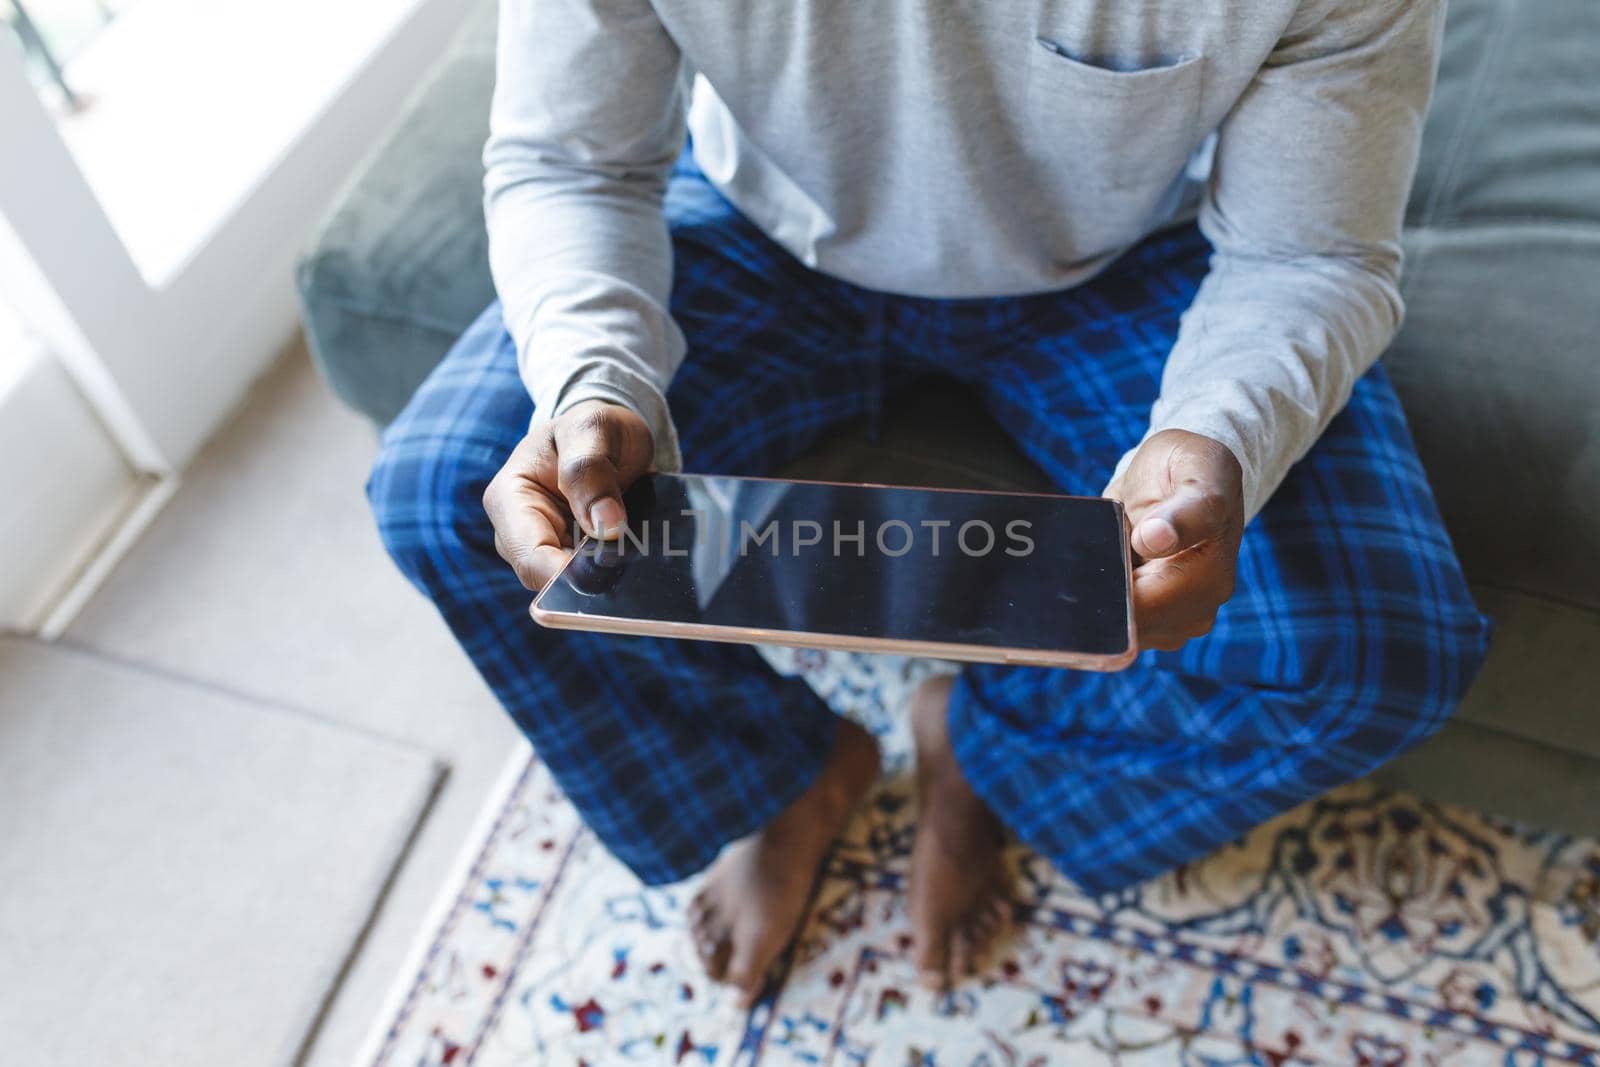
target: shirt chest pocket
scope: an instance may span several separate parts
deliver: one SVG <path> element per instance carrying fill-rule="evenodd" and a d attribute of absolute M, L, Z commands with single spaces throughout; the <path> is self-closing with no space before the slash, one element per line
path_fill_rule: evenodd
<path fill-rule="evenodd" d="M 1072 58 L 1063 47 L 1047 37 L 1038 37 L 1030 53 L 1027 75 L 1029 153 L 1041 159 L 1069 187 L 1092 190 L 1165 190 L 1184 169 L 1197 144 L 1203 62 L 1197 55 L 1169 65 L 1130 70 L 1110 69 Z"/>

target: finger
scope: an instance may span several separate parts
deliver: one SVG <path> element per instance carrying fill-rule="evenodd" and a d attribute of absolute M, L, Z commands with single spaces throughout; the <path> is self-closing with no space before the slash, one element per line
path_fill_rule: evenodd
<path fill-rule="evenodd" d="M 526 588 L 533 592 L 540 592 L 553 576 L 561 571 L 571 559 L 571 550 L 544 545 L 532 546 L 506 546 L 497 540 L 497 552 L 512 568 Z"/>
<path fill-rule="evenodd" d="M 1231 584 L 1225 574 L 1220 551 L 1206 551 L 1203 547 L 1198 553 L 1154 561 L 1142 565 L 1135 571 L 1133 591 L 1135 619 L 1141 647 L 1171 651 L 1182 646 L 1187 640 L 1208 631 L 1217 609 L 1225 600 Z"/>
<path fill-rule="evenodd" d="M 598 403 L 574 410 L 553 423 L 557 456 L 557 485 L 572 511 L 589 534 L 607 538 L 618 536 L 626 522 L 621 492 L 648 466 L 650 459 L 648 444 L 640 440 L 643 423 L 631 412 L 611 404 Z"/>
<path fill-rule="evenodd" d="M 1140 631 L 1138 645 L 1141 651 L 1151 649 L 1168 652 L 1181 651 L 1190 641 L 1205 636 L 1207 628 L 1199 624 L 1185 624 L 1175 627 L 1163 627 L 1151 633 Z"/>
<path fill-rule="evenodd" d="M 516 467 L 516 457 L 486 488 L 483 500 L 485 510 L 495 530 L 495 545 L 498 553 L 512 568 L 527 589 L 540 590 L 567 560 L 562 534 L 566 519 L 561 505 Z"/>
<path fill-rule="evenodd" d="M 1228 532 L 1230 510 L 1226 496 L 1221 492 L 1185 485 L 1149 510 L 1133 528 L 1131 546 L 1141 559 L 1150 560 L 1164 558 L 1208 542 L 1224 539 Z"/>

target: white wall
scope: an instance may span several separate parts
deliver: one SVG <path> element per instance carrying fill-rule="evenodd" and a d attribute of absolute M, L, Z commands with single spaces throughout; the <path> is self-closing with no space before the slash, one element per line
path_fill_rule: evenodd
<path fill-rule="evenodd" d="M 134 474 L 118 446 L 84 402 L 60 363 L 36 349 L 20 352 L 0 386 L 0 499 L 0 545 L 5 546 L 0 572 L 0 629 L 31 629 L 46 620 L 57 592 L 70 585 L 96 549 L 131 511 L 147 482 Z"/>

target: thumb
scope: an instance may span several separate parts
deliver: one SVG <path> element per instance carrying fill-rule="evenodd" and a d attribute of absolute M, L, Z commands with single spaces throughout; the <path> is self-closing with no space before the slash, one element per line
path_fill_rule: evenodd
<path fill-rule="evenodd" d="M 1131 546 L 1136 554 L 1146 560 L 1168 557 L 1211 540 L 1223 538 L 1227 531 L 1227 506 L 1222 494 L 1203 490 L 1193 486 L 1181 486 L 1169 496 L 1152 507 L 1138 522 L 1132 531 Z"/>
<path fill-rule="evenodd" d="M 625 522 L 621 493 L 648 467 L 652 451 L 649 431 L 636 414 L 619 406 L 600 403 L 575 408 L 557 422 L 555 429 L 559 487 L 572 512 L 587 532 L 602 537 L 618 537 Z"/>

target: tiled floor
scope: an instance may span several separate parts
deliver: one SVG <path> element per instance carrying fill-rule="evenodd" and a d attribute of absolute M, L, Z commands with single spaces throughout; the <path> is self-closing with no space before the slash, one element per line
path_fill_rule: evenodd
<path fill-rule="evenodd" d="M 121 995 L 137 1031 L 140 1004 L 184 1003 L 192 1016 L 212 1019 L 204 1034 L 213 1047 L 190 1047 L 168 1058 L 122 1053 L 131 1064 L 303 1063 L 343 1067 L 351 1062 L 489 788 L 519 740 L 430 607 L 393 571 L 374 534 L 360 489 L 376 442 L 367 423 L 337 405 L 297 349 L 259 385 L 242 411 L 189 472 L 177 497 L 67 633 L 61 649 L 21 648 L 42 688 L 73 701 L 88 683 L 83 663 L 162 691 L 143 700 L 181 712 L 158 726 L 164 741 L 183 750 L 187 730 L 207 746 L 232 705 L 247 706 L 264 735 L 296 733 L 308 747 L 327 745 L 344 753 L 337 788 L 299 791 L 296 827 L 320 844 L 361 889 L 279 895 L 273 922 L 240 932 L 221 971 L 257 966 L 257 955 L 315 960 L 325 980 L 359 948 L 332 1001 L 304 978 L 275 990 L 273 1012 L 233 987 L 176 970 L 165 987 L 144 986 L 133 971 Z M 352 803 L 397 843 L 416 830 L 365 940 L 356 945 L 360 924 L 328 925 L 323 909 L 364 900 L 369 913 L 393 855 L 369 857 L 371 842 L 337 836 Z M 264 871 L 278 861 L 286 829 L 281 820 L 235 820 L 224 864 L 256 854 Z M 255 776 L 223 775 L 209 804 L 227 806 L 229 788 L 266 810 Z M 107 958 L 153 948 L 145 937 L 113 929 L 95 951 Z M 420 822 L 415 780 L 421 767 L 431 788 L 437 766 L 444 770 L 438 792 Z M 225 870 L 175 894 L 171 914 L 186 907 L 182 896 L 243 875 Z M 41 1025 L 67 1025 L 82 1009 L 69 1003 L 45 1007 Z M 182 776 L 165 778 L 152 766 L 143 776 L 156 793 L 188 788 Z M 49 867 L 52 849 L 71 851 L 72 840 L 48 841 L 29 867 Z M 129 848 L 119 855 L 133 865 L 161 863 L 158 852 Z M 127 701 L 109 682 L 88 701 Z M 381 760 L 365 751 L 406 753 L 407 760 Z M 167 758 L 133 746 L 131 760 Z M 180 794 L 168 806 L 179 820 L 186 809 Z M 174 946 L 156 944 L 153 951 L 174 959 Z M 114 889 L 101 907 L 117 913 Z M 7 823 L 0 821 L 0 845 L 10 838 Z M 241 925 L 259 921 L 242 908 Z"/>

